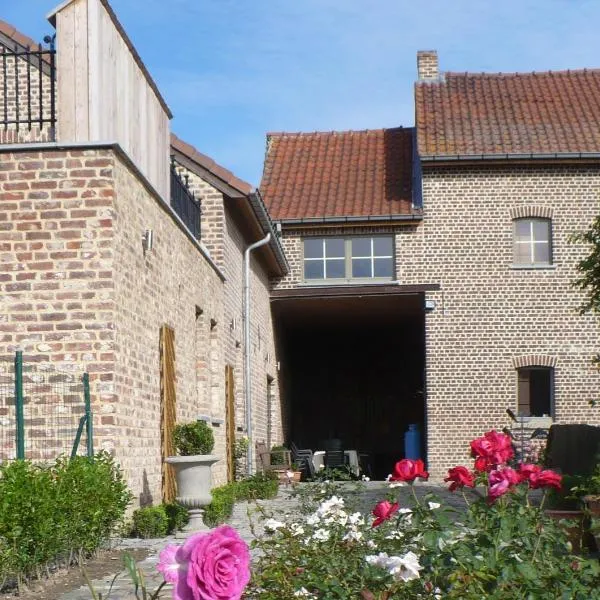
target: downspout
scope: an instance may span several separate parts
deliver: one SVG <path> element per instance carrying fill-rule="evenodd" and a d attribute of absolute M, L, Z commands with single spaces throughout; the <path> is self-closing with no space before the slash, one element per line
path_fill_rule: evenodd
<path fill-rule="evenodd" d="M 250 339 L 250 253 L 254 250 L 268 243 L 271 238 L 271 233 L 267 233 L 265 237 L 247 247 L 244 253 L 244 312 L 243 316 L 244 324 L 244 347 L 245 357 L 244 372 L 245 394 L 246 416 L 246 434 L 248 438 L 247 467 L 247 473 L 250 477 L 254 472 L 254 444 L 252 430 L 252 409 L 251 386 L 251 378 L 250 374 L 251 366 Z"/>

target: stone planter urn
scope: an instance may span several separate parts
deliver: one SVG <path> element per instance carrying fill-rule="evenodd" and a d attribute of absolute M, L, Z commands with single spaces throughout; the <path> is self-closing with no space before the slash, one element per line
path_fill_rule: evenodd
<path fill-rule="evenodd" d="M 195 532 L 208 530 L 203 520 L 204 507 L 212 502 L 211 488 L 212 486 L 211 467 L 219 460 L 217 456 L 210 454 L 206 455 L 178 456 L 167 457 L 166 462 L 172 465 L 175 472 L 177 487 L 176 501 L 188 509 L 190 520 L 181 533 L 185 537 Z"/>
<path fill-rule="evenodd" d="M 173 448 L 179 456 L 168 456 L 164 460 L 174 468 L 177 488 L 176 501 L 189 510 L 189 521 L 187 525 L 176 537 L 186 537 L 192 533 L 209 529 L 204 524 L 203 519 L 204 507 L 212 502 L 211 489 L 212 485 L 211 466 L 220 459 L 212 453 L 214 446 L 214 437 L 211 427 L 204 421 L 197 421 L 175 425 L 173 432 Z"/>

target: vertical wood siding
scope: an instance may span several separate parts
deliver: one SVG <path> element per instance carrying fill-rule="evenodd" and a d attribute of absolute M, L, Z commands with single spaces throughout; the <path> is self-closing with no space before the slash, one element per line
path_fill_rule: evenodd
<path fill-rule="evenodd" d="M 67 5 L 56 14 L 58 82 L 58 142 L 116 141 L 124 148 L 164 199 L 169 200 L 169 179 L 170 117 L 101 0 L 78 0 Z"/>

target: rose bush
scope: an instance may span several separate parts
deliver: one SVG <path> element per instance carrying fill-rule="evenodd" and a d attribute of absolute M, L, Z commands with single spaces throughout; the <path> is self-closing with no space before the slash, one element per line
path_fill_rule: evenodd
<path fill-rule="evenodd" d="M 326 498 L 316 489 L 317 504 L 307 517 L 279 523 L 257 544 L 262 551 L 245 596 L 249 599 L 276 600 L 289 598 L 386 600 L 427 598 L 465 600 L 530 598 L 535 599 L 600 599 L 600 571 L 597 561 L 574 555 L 561 526 L 544 515 L 543 506 L 547 489 L 560 487 L 560 476 L 537 465 L 525 464 L 513 468 L 506 463 L 514 456 L 508 436 L 492 431 L 472 443 L 475 471 L 461 465 L 450 469 L 446 480 L 451 491 L 464 494 L 465 504 L 462 510 L 443 506 L 430 494 L 419 497 L 414 488 L 415 479 L 429 477 L 421 461 L 398 461 L 389 479 L 391 489 L 407 483 L 414 499 L 410 506 L 402 505 L 395 489 L 372 508 L 370 518 L 348 510 L 339 491 L 333 498 Z"/>
<path fill-rule="evenodd" d="M 562 527 L 542 512 L 547 490 L 560 488 L 561 476 L 534 464 L 507 465 L 513 455 L 508 436 L 492 431 L 470 444 L 475 462 L 474 471 L 460 465 L 448 470 L 449 491 L 462 493 L 464 508 L 443 507 L 432 494 L 416 494 L 414 480 L 429 477 L 422 461 L 399 460 L 389 478 L 390 496 L 380 501 L 365 514 L 351 509 L 343 496 L 344 484 L 331 485 L 328 481 L 305 489 L 313 490 L 312 499 L 305 496 L 301 505 L 307 514 L 284 521 L 269 518 L 264 522 L 265 535 L 254 543 L 259 550 L 250 583 L 248 547 L 231 527 L 221 527 L 210 533 L 192 536 L 181 546 L 170 545 L 161 552 L 158 569 L 173 586 L 173 600 L 254 600 L 319 599 L 406 600 L 410 599 L 495 600 L 531 599 L 600 600 L 600 570 L 597 560 L 574 555 Z M 410 506 L 402 506 L 396 487 L 409 484 L 413 500 Z"/>

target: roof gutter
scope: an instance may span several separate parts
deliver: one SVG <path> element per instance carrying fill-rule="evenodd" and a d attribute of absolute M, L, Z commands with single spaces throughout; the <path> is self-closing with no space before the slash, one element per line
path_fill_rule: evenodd
<path fill-rule="evenodd" d="M 282 246 L 280 240 L 276 226 L 268 212 L 259 190 L 257 189 L 248 195 L 249 202 L 260 224 L 262 229 L 265 234 L 270 234 L 269 246 L 273 252 L 280 267 L 283 275 L 287 274 L 290 270 L 288 262 Z"/>
<path fill-rule="evenodd" d="M 328 217 L 306 217 L 290 219 L 278 219 L 284 225 L 298 225 L 321 224 L 325 223 L 332 224 L 354 223 L 367 222 L 414 222 L 421 221 L 424 216 L 420 213 L 402 214 L 356 216 Z"/>
<path fill-rule="evenodd" d="M 488 161 L 539 160 L 580 160 L 591 159 L 595 160 L 600 159 L 600 153 L 594 152 L 561 152 L 557 153 L 508 153 L 500 154 L 496 153 L 490 154 L 454 154 L 432 155 L 420 155 L 420 159 L 423 163 L 446 162 L 469 161 Z"/>

